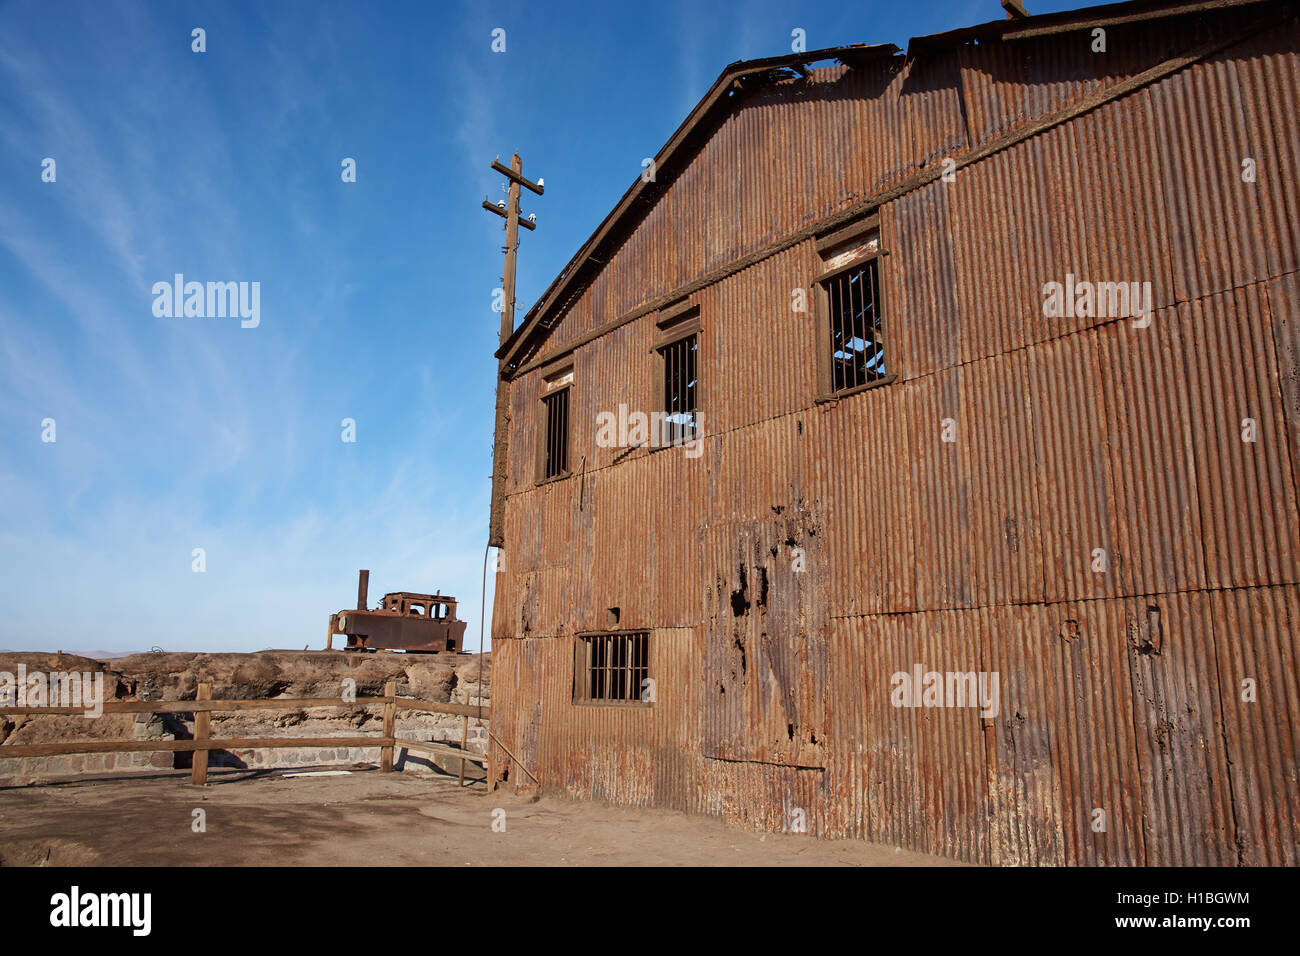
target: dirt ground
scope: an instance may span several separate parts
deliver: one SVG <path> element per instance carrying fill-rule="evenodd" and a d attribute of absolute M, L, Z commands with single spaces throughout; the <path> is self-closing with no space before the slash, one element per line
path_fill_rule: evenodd
<path fill-rule="evenodd" d="M 0 866 L 265 865 L 284 866 L 451 865 L 456 866 L 509 865 L 823 866 L 905 866 L 956 865 L 953 861 L 856 841 L 824 840 L 797 834 L 767 834 L 677 812 L 621 808 L 553 796 L 534 801 L 502 791 L 489 793 L 482 782 L 460 789 L 454 778 L 360 769 L 340 776 L 286 776 L 280 771 L 214 771 L 205 789 L 190 787 L 188 773 L 165 772 L 145 778 L 88 780 L 0 790 Z M 207 832 L 195 832 L 196 809 L 203 809 Z M 504 810 L 504 833 L 492 829 L 496 810 Z"/>

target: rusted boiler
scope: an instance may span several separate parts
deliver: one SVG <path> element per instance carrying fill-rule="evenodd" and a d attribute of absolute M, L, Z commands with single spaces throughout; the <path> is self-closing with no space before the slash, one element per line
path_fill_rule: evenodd
<path fill-rule="evenodd" d="M 392 592 L 385 594 L 380 608 L 371 611 L 367 608 L 369 570 L 360 570 L 359 575 L 357 606 L 355 610 L 344 610 L 330 616 L 328 645 L 331 649 L 335 634 L 346 634 L 346 650 L 395 650 L 420 653 L 455 652 L 462 650 L 466 623 L 458 619 L 456 598 L 438 593 Z"/>

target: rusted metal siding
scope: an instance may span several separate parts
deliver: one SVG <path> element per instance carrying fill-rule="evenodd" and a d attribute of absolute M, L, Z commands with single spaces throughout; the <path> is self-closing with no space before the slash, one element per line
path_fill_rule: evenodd
<path fill-rule="evenodd" d="M 839 702 L 832 723 L 836 773 L 833 784 L 842 794 L 837 807 L 843 834 L 899 846 L 912 846 L 973 860 L 987 860 L 990 819 L 986 792 L 984 738 L 978 717 L 970 710 L 898 709 L 890 705 L 890 674 L 911 670 L 916 663 L 929 668 L 941 661 L 967 660 L 978 671 L 987 634 L 981 620 L 986 611 L 867 617 L 835 620 L 832 633 L 832 699 Z"/>
<path fill-rule="evenodd" d="M 1296 118 L 1300 113 L 1300 56 L 1293 46 L 1293 33 L 1284 30 L 1262 34 L 1237 50 L 1235 92 L 1241 96 L 1240 105 L 1233 108 L 1245 112 L 1245 142 L 1260 168 L 1273 171 L 1276 175 L 1263 175 L 1254 183 L 1260 218 L 1260 229 L 1265 241 L 1266 274 L 1270 276 L 1286 275 L 1300 269 L 1300 198 L 1286 171 L 1300 169 L 1300 138 L 1296 131 Z"/>
<path fill-rule="evenodd" d="M 815 375 L 814 322 L 810 312 L 793 312 L 795 290 L 804 288 L 803 278 L 817 272 L 817 259 L 809 242 L 763 261 L 700 292 L 694 298 L 700 305 L 702 319 L 700 372 L 702 413 L 706 434 L 720 434 L 796 412 L 807 406 L 807 382 Z M 786 348 L 755 347 L 756 335 L 786 342 Z M 751 386 L 758 381 L 765 383 L 760 390 Z"/>
<path fill-rule="evenodd" d="M 1104 53 L 1093 51 L 1094 37 L 1088 28 L 1029 40 L 961 46 L 958 51 L 965 106 L 974 137 L 981 141 L 1028 124 L 1039 117 L 1096 90 L 1105 89 L 1173 55 L 1215 38 L 1216 23 L 1208 19 L 1186 19 L 1153 28 L 1149 23 L 1107 26 Z"/>
<path fill-rule="evenodd" d="M 891 331 L 889 345 L 896 345 L 897 354 L 907 356 L 904 373 L 908 376 L 926 375 L 958 364 L 971 355 L 963 356 L 963 332 L 974 332 L 963 329 L 957 296 L 957 272 L 948 202 L 950 183 L 939 181 L 905 196 L 890 206 L 882 224 L 884 247 L 890 254 L 886 278 L 888 282 L 894 263 L 925 263 L 907 282 L 895 282 L 891 285 L 893 310 L 910 318 Z"/>
<path fill-rule="evenodd" d="M 1033 398 L 1033 443 L 1036 450 L 1039 522 L 1044 534 L 1045 592 L 1048 602 L 1125 593 L 1121 582 L 1129 559 L 1118 550 L 1118 523 L 1114 485 L 1116 463 L 1110 455 L 1100 363 L 1101 332 L 1092 330 L 1046 342 L 1029 351 L 1029 390 Z"/>
<path fill-rule="evenodd" d="M 1224 591 L 1209 595 L 1209 623 L 1215 640 L 1224 739 L 1231 768 L 1232 814 L 1242 863 L 1290 867 L 1300 863 L 1300 789 L 1296 786 L 1300 748 L 1300 724 L 1295 720 L 1277 720 L 1277 710 L 1292 715 L 1300 713 L 1300 665 L 1293 636 L 1300 631 L 1300 588 L 1261 588 Z M 1254 680 L 1258 693 L 1253 701 L 1246 700 L 1244 680 Z"/>
<path fill-rule="evenodd" d="M 851 403 L 833 403 L 811 411 L 808 420 L 810 439 L 805 448 L 805 469 L 816 480 L 809 504 L 820 512 L 823 528 L 815 550 L 809 549 L 811 571 L 826 580 L 827 598 L 834 614 L 858 614 L 916 610 L 918 554 L 930 539 L 920 540 L 916 530 L 924 519 L 913 512 L 909 464 L 913 446 L 920 438 L 907 420 L 908 397 L 903 389 L 884 387 L 863 392 Z"/>
<path fill-rule="evenodd" d="M 1279 386 L 1282 398 L 1281 402 L 1290 440 L 1292 481 L 1300 489 L 1300 273 L 1292 273 L 1273 280 L 1267 287 L 1267 292 L 1278 365 Z"/>
<path fill-rule="evenodd" d="M 1247 586 L 1300 579 L 1296 563 L 1300 542 L 1297 538 L 1296 491 L 1288 465 L 1276 358 L 1262 288 L 1255 286 L 1179 306 L 1191 373 L 1189 380 L 1191 425 L 1196 445 L 1195 459 L 1201 500 L 1207 583 L 1211 587 Z M 1255 441 L 1244 441 L 1247 418 L 1257 423 Z"/>
<path fill-rule="evenodd" d="M 1257 39 L 1167 79 L 1150 90 L 1162 177 L 1171 196 L 1183 201 L 1168 203 L 1172 227 L 1174 262 L 1173 279 L 1177 301 L 1187 301 L 1296 269 L 1295 232 L 1295 219 L 1284 225 L 1277 219 L 1279 195 L 1289 191 L 1275 180 L 1297 156 L 1295 112 L 1287 119 L 1273 113 L 1298 94 L 1296 51 L 1276 56 L 1275 71 L 1260 86 L 1261 74 L 1244 68 L 1266 40 Z M 1247 158 L 1255 160 L 1257 182 L 1244 182 L 1242 163 Z M 1259 170 L 1267 167 L 1273 172 L 1259 177 Z"/>
<path fill-rule="evenodd" d="M 704 718 L 702 750 L 706 758 L 825 770 L 826 758 L 827 689 L 826 606 L 814 592 L 815 583 L 791 568 L 785 541 L 806 527 L 803 516 L 793 514 L 776 521 L 715 525 L 704 533 L 705 564 L 715 569 L 705 593 L 705 649 L 701 663 Z"/>
<path fill-rule="evenodd" d="M 960 335 L 961 360 L 967 362 L 1017 349 L 1109 321 L 1101 316 L 1064 316 L 1047 320 L 1041 310 L 1045 283 L 1066 281 L 1067 273 L 1081 280 L 1150 281 L 1154 308 L 1166 307 L 1174 301 L 1166 208 L 1184 199 L 1163 189 L 1141 91 L 962 170 L 947 192 L 952 252 L 940 247 L 941 265 L 952 254 L 956 268 L 954 312 L 962 316 L 980 316 L 979 323 L 965 322 Z M 893 205 L 899 216 L 909 215 L 908 199 L 917 200 L 919 192 Z M 933 343 L 938 330 L 923 329 L 913 337 Z M 997 263 L 996 281 L 990 281 L 990 266 Z"/>
<path fill-rule="evenodd" d="M 1149 328 L 1136 328 L 1129 322 L 1118 322 L 1102 330 L 1100 361 L 1103 371 L 1099 394 L 1104 397 L 1109 434 L 1114 435 L 1111 451 L 1119 537 L 1115 546 L 1122 558 L 1118 573 L 1124 593 L 1156 593 L 1203 588 L 1206 582 L 1201 490 L 1195 467 L 1197 438 L 1189 412 L 1194 396 L 1177 384 L 1191 381 L 1193 355 L 1183 337 L 1190 331 L 1174 309 L 1157 310 Z"/>
<path fill-rule="evenodd" d="M 976 606 L 1040 602 L 1045 599 L 1045 569 L 1050 560 L 1045 556 L 1045 534 L 1034 418 L 1042 414 L 1042 397 L 1035 395 L 1029 373 L 1031 362 L 1028 352 L 1016 351 L 997 359 L 987 359 L 964 367 L 959 413 L 950 412 L 957 421 L 957 445 L 965 463 L 965 498 L 969 521 L 969 599 Z M 988 414 L 990 408 L 998 408 L 998 414 Z"/>
<path fill-rule="evenodd" d="M 597 446 L 597 413 L 656 408 L 662 381 L 652 312 L 575 348 L 570 478 L 536 484 L 538 370 L 514 378 L 505 560 L 495 595 L 494 733 L 548 789 L 624 803 L 671 807 L 757 826 L 873 840 L 990 864 L 1290 864 L 1300 863 L 1300 690 L 1294 638 L 1300 619 L 1300 296 L 1297 188 L 1300 31 L 1294 20 L 960 169 L 955 179 L 908 191 L 880 209 L 887 357 L 897 381 L 818 405 L 815 318 L 790 306 L 825 267 L 810 238 L 696 291 L 703 455 Z M 1112 32 L 1104 65 L 1078 51 L 1086 33 L 965 47 L 910 62 L 830 70 L 754 93 L 711 135 L 551 337 L 551 349 L 914 170 L 923 155 L 934 163 L 1231 29 L 1231 21 L 1193 18 Z M 573 705 L 573 635 L 603 628 L 615 606 L 623 629 L 650 630 L 657 701 L 649 708 Z M 998 711 L 892 706 L 892 676 L 914 668 L 999 674 Z M 1122 316 L 1045 317 L 1043 285 L 1077 279 L 1152 283 L 1150 325 Z M 493 777 L 534 784 L 496 745 Z M 1257 158 L 1257 182 L 1241 179 L 1242 156 Z"/>

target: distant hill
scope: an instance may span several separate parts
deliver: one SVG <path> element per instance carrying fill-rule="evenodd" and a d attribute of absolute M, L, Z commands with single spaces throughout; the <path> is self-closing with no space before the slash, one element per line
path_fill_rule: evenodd
<path fill-rule="evenodd" d="M 138 652 L 114 652 L 103 650 L 91 650 L 85 651 L 63 648 L 61 652 L 70 655 L 99 660 L 106 660 L 126 657 Z M 55 652 L 42 649 L 28 649 L 24 650 L 12 649 L 0 649 L 0 654 L 17 653 L 53 653 Z"/>

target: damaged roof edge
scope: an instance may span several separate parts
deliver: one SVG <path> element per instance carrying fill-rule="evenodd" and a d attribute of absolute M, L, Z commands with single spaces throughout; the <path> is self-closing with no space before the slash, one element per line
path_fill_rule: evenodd
<path fill-rule="evenodd" d="M 1179 16 L 1268 3 L 1277 0 L 1130 0 L 1025 18 L 1000 20 L 908 40 L 907 58 L 948 49 L 972 42 L 1007 41 L 1081 29 Z M 537 331 L 554 328 L 573 296 L 583 288 L 578 279 L 594 265 L 598 272 L 605 262 L 596 255 L 613 236 L 619 223 L 650 188 L 663 188 L 671 179 L 646 182 L 638 178 L 528 311 L 520 324 L 493 355 L 501 360 L 500 375 L 508 377 L 521 352 Z M 655 166 L 662 172 L 696 130 L 724 102 L 737 79 L 771 70 L 834 59 L 851 66 L 902 53 L 896 45 L 889 43 L 872 45 L 856 44 L 731 63 L 655 156 Z"/>

